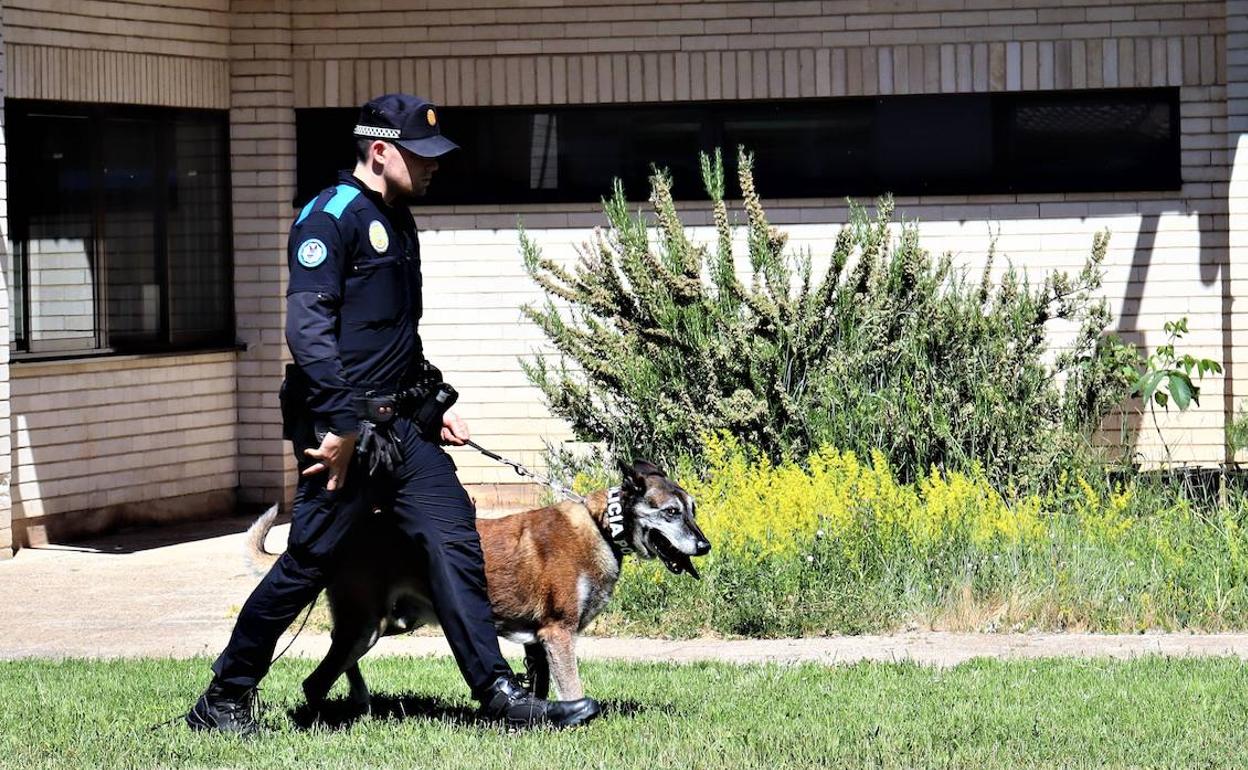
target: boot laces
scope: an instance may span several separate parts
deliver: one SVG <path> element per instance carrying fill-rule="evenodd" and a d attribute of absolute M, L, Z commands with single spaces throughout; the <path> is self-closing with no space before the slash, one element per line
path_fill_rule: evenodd
<path fill-rule="evenodd" d="M 244 715 L 248 716 L 252 722 L 259 723 L 262 707 L 259 686 L 255 686 L 236 696 L 223 697 L 218 703 L 218 708 L 230 718 L 237 721 Z"/>

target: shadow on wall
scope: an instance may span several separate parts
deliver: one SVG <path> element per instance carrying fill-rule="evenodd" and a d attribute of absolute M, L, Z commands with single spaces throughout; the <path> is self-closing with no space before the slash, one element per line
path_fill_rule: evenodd
<path fill-rule="evenodd" d="M 1232 308 L 1233 302 L 1229 261 L 1228 234 L 1226 229 L 1227 209 L 1224 202 L 1210 200 L 1200 202 L 1204 205 L 1196 212 L 1198 246 L 1196 267 L 1201 286 L 1216 289 L 1219 299 L 1218 329 L 1220 336 L 1220 355 L 1214 358 L 1223 366 L 1221 410 L 1223 426 L 1233 419 L 1236 392 Z M 1130 264 L 1130 275 L 1117 317 L 1117 334 L 1145 351 L 1144 333 L 1137 324 L 1153 260 L 1158 227 L 1162 216 L 1150 206 L 1150 212 L 1142 215 Z M 1144 415 L 1137 408 L 1119 416 L 1127 421 L 1127 435 L 1138 439 Z M 1161 306 L 1168 321 L 1191 315 L 1183 303 L 1171 308 Z M 1221 462 L 1233 462 L 1233 454 L 1225 442 Z M 1153 330 L 1155 344 L 1161 340 L 1157 330 Z M 1129 455 L 1134 455 L 1135 445 L 1133 441 Z M 1161 301 L 1168 304 L 1170 297 Z"/>

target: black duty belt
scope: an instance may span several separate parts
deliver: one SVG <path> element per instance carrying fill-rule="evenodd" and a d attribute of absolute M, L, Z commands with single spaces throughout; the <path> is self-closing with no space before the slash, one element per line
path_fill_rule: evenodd
<path fill-rule="evenodd" d="M 443 414 L 458 400 L 457 390 L 440 380 L 390 393 L 369 391 L 354 397 L 354 404 L 359 424 L 357 451 L 372 475 L 380 466 L 391 472 L 402 458 L 398 442 L 392 433 L 391 425 L 397 416 L 411 419 L 425 439 L 435 443 L 440 441 Z"/>
<path fill-rule="evenodd" d="M 422 435 L 440 434 L 442 416 L 457 401 L 458 393 L 453 387 L 443 381 L 423 386 L 416 386 L 393 392 L 370 391 L 357 395 L 353 399 L 357 418 L 381 425 L 388 424 L 396 417 L 412 418 L 422 428 Z"/>

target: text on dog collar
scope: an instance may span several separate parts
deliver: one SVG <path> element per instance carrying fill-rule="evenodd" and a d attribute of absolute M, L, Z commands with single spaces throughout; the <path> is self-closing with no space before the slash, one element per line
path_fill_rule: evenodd
<path fill-rule="evenodd" d="M 612 540 L 622 553 L 631 553 L 632 549 L 624 537 L 624 522 L 623 507 L 621 499 L 621 488 L 613 487 L 608 490 L 606 512 L 607 522 Z"/>

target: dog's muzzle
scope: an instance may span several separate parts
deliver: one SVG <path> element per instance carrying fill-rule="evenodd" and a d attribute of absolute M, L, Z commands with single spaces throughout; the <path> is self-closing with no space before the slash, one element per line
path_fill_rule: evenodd
<path fill-rule="evenodd" d="M 658 530 L 650 530 L 646 535 L 646 543 L 669 571 L 675 574 L 687 573 L 696 579 L 700 579 L 700 574 L 692 562 L 691 556 L 678 549 Z M 694 556 L 702 556 L 710 552 L 711 544 L 703 537 L 699 537 L 696 542 Z"/>

